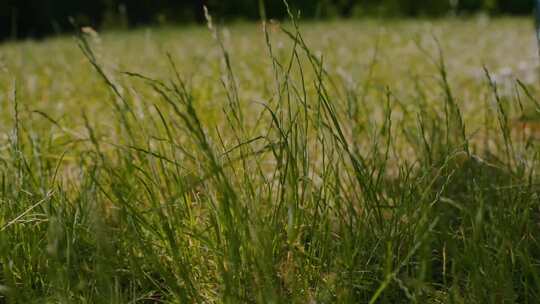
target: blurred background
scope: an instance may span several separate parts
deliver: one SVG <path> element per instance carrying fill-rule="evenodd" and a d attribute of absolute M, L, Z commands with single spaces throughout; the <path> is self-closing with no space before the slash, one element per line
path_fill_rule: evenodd
<path fill-rule="evenodd" d="M 72 17 L 78 25 L 91 26 L 98 29 L 128 28 L 146 25 L 179 24 L 201 23 L 205 21 L 202 8 L 205 4 L 217 21 L 246 21 L 259 19 L 259 0 L 254 0 L 0 0 L 0 40 L 11 39 L 38 38 L 67 32 L 73 29 L 68 18 Z M 288 0 L 292 8 L 301 10 L 303 19 L 353 18 L 370 17 L 436 17 L 452 15 L 456 16 L 476 14 L 503 15 L 520 15 L 533 13 L 533 0 Z M 269 18 L 281 19 L 286 16 L 282 0 L 265 0 L 266 13 Z"/>

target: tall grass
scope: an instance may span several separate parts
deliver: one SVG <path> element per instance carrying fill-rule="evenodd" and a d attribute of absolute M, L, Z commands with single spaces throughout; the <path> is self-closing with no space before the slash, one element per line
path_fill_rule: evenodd
<path fill-rule="evenodd" d="M 354 88 L 328 74 L 324 57 L 311 50 L 302 35 L 296 14 L 289 10 L 291 23 L 281 28 L 292 43 L 285 56 L 276 55 L 266 20 L 262 19 L 269 63 L 273 71 L 265 101 L 242 100 L 243 85 L 235 77 L 233 54 L 229 54 L 220 28 L 211 27 L 222 56 L 223 101 L 214 103 L 223 109 L 214 122 L 204 119 L 198 98 L 171 54 L 164 56 L 173 76 L 156 79 L 131 70 L 115 75 L 101 63 L 88 37 L 79 35 L 78 46 L 110 91 L 110 108 L 115 117 L 106 131 L 95 126 L 100 117 L 88 116 L 84 110 L 82 132 L 71 132 L 46 112 L 23 109 L 14 82 L 11 96 L 12 126 L 0 159 L 0 302 L 17 303 L 47 302 L 80 303 L 332 303 L 535 303 L 540 295 L 540 263 L 537 147 L 520 139 L 512 127 L 511 115 L 538 110 L 533 88 L 517 81 L 513 97 L 503 97 L 486 69 L 486 86 L 492 94 L 474 102 L 485 103 L 486 122 L 482 130 L 469 131 L 450 81 L 442 52 L 432 56 L 439 83 L 439 97 L 427 102 L 425 91 L 434 89 L 417 85 L 418 95 L 405 104 L 387 87 L 374 108 L 364 102 L 369 90 L 379 90 L 368 84 Z M 38 132 L 21 115 L 37 115 L 62 131 L 62 145 L 52 133 Z M 137 101 L 118 78 L 124 74 L 134 90 L 147 86 L 155 93 Z M 75 158 L 65 159 L 71 148 L 76 149 Z"/>

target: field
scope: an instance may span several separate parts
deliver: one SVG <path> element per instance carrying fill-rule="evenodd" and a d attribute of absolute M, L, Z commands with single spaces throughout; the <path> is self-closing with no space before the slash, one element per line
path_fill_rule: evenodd
<path fill-rule="evenodd" d="M 356 21 L 239 23 L 225 26 L 138 29 L 134 31 L 99 33 L 84 27 L 79 37 L 56 37 L 41 41 L 8 42 L 0 45 L 0 290 L 0 303 L 534 303 L 540 298 L 540 218 L 538 160 L 540 134 L 538 58 L 531 19 L 477 17 L 472 19 Z"/>

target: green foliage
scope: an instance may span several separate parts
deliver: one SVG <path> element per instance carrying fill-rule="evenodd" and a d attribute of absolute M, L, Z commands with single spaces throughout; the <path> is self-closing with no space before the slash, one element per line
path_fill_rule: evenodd
<path fill-rule="evenodd" d="M 389 50 L 376 48 L 362 66 L 363 77 L 339 77 L 326 54 L 315 51 L 310 42 L 334 38 L 364 50 L 367 45 L 345 38 L 371 34 L 368 26 L 343 25 L 347 34 L 330 24 L 307 23 L 315 37 L 307 38 L 294 17 L 280 29 L 249 24 L 236 41 L 214 23 L 210 33 L 201 30 L 161 32 L 162 40 L 155 40 L 150 31 L 103 36 L 88 30 L 78 36 L 78 51 L 70 39 L 7 45 L 1 49 L 8 54 L 11 46 L 24 59 L 7 62 L 10 71 L 0 74 L 9 110 L 1 114 L 0 165 L 0 302 L 14 303 L 515 303 L 534 303 L 540 294 L 540 276 L 538 142 L 513 134 L 512 117 L 538 109 L 537 87 L 519 82 L 504 96 L 487 68 L 484 81 L 477 88 L 453 83 L 451 69 L 439 43 L 428 51 L 418 42 L 423 61 L 429 64 L 414 89 L 403 92 L 377 80 L 377 66 Z M 397 40 L 410 31 L 408 23 L 397 23 L 395 36 L 376 36 L 375 40 Z M 471 21 L 460 28 L 467 38 L 479 39 L 470 33 L 479 22 Z M 112 64 L 109 56 L 117 60 L 134 55 L 134 65 Z M 189 51 L 198 55 L 193 74 L 188 73 Z M 347 50 L 331 42 L 333 56 L 343 57 Z M 422 64 L 399 57 L 399 63 L 409 69 Z M 171 42 L 184 42 L 173 54 L 165 53 Z M 496 21 L 500 29 L 521 23 Z M 395 86 L 404 86 L 407 80 L 401 77 Z M 443 25 L 456 31 L 456 22 Z M 396 67 L 381 69 L 394 75 Z M 165 66 L 155 74 L 155 65 Z M 467 105 L 458 96 L 467 96 Z"/>
<path fill-rule="evenodd" d="M 69 21 L 70 17 L 74 19 L 78 25 L 90 25 L 94 27 L 117 27 L 122 28 L 128 25 L 135 26 L 147 24 L 204 22 L 203 6 L 207 6 L 218 20 L 260 20 L 260 1 L 252 0 L 199 0 L 183 1 L 161 0 L 133 0 L 127 1 L 117 0 L 81 1 L 57 0 L 30 0 L 20 1 L 8 0 L 0 3 L 0 38 L 12 37 L 41 36 L 53 33 L 58 33 L 72 30 L 73 26 Z M 442 16 L 449 13 L 471 13 L 483 11 L 488 13 L 505 14 L 530 14 L 534 8 L 531 0 L 444 0 L 438 1 L 418 0 L 295 0 L 289 2 L 292 10 L 301 12 L 303 19 L 361 16 Z M 265 0 L 264 4 L 268 18 L 282 19 L 287 16 L 283 0 Z"/>

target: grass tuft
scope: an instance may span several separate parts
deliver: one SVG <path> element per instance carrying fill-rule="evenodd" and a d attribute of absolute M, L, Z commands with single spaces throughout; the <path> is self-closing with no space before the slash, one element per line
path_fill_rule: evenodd
<path fill-rule="evenodd" d="M 538 152 L 530 127 L 515 127 L 513 117 L 523 117 L 527 109 L 539 110 L 535 87 L 516 80 L 513 95 L 503 95 L 492 73 L 485 67 L 485 81 L 474 88 L 484 93 L 469 96 L 467 102 L 475 104 L 473 116 L 459 85 L 454 83 L 448 58 L 443 55 L 441 42 L 435 40 L 435 53 L 418 41 L 419 52 L 430 55 L 429 79 L 413 77 L 414 87 L 405 93 L 391 85 L 379 86 L 378 67 L 385 56 L 380 34 L 374 53 L 366 59 L 366 78 L 338 77 L 330 60 L 310 46 L 296 14 L 287 7 L 291 21 L 281 25 L 281 33 L 270 32 L 262 9 L 261 53 L 243 58 L 229 48 L 227 30 L 216 25 L 206 11 L 214 46 L 206 49 L 214 53 L 209 76 L 202 82 L 185 70 L 181 58 L 170 52 L 160 58 L 167 72 L 155 74 L 110 64 L 105 46 L 83 32 L 77 38 L 83 62 L 94 71 L 88 79 L 102 101 L 100 113 L 93 104 L 85 104 L 70 118 L 37 106 L 18 92 L 21 82 L 11 84 L 12 114 L 2 118 L 12 129 L 0 141 L 0 234 L 0 302 L 125 303 L 410 303 L 535 303 L 540 295 Z M 251 58 L 258 64 L 241 68 Z M 261 88 L 255 83 L 260 77 L 264 83 Z"/>

